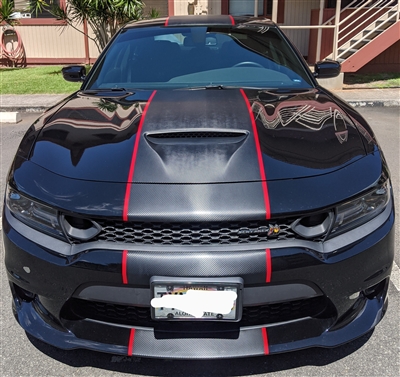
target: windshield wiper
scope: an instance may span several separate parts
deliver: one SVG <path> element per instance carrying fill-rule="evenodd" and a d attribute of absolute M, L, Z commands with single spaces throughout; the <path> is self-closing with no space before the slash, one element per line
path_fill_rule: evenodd
<path fill-rule="evenodd" d="M 205 85 L 193 86 L 183 87 L 180 89 L 185 90 L 210 90 L 208 89 L 215 90 L 221 90 L 230 88 L 234 88 L 226 86 L 219 84 L 217 85 Z"/>
<path fill-rule="evenodd" d="M 240 85 L 225 85 L 219 84 L 217 85 L 210 85 L 187 87 L 183 87 L 179 89 L 184 90 L 216 90 L 237 89 L 245 89 L 264 90 L 274 90 L 279 88 L 273 87 L 256 86 Z"/>
<path fill-rule="evenodd" d="M 90 94 L 90 93 L 105 92 L 127 92 L 127 89 L 123 88 L 100 88 L 98 89 L 94 89 L 82 90 L 82 92 Z"/>

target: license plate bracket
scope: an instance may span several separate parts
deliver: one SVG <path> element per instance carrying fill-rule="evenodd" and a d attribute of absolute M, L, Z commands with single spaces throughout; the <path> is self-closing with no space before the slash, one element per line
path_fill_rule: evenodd
<path fill-rule="evenodd" d="M 151 315 L 153 320 L 162 321 L 210 321 L 237 322 L 241 320 L 242 312 L 242 302 L 243 282 L 243 278 L 177 278 L 154 276 L 150 282 L 152 298 L 151 303 Z"/>

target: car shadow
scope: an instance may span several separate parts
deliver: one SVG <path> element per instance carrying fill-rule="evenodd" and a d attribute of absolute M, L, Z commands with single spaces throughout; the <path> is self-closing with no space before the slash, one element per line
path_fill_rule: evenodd
<path fill-rule="evenodd" d="M 373 329 L 365 335 L 354 341 L 335 348 L 313 348 L 292 352 L 261 357 L 252 357 L 236 359 L 202 360 L 175 360 L 155 359 L 121 356 L 85 350 L 77 350 L 67 351 L 55 348 L 27 334 L 29 340 L 39 351 L 60 362 L 73 367 L 90 367 L 117 372 L 149 376 L 163 376 L 168 377 L 189 376 L 193 377 L 206 376 L 230 376 L 253 375 L 277 372 L 307 366 L 325 366 L 346 357 L 360 349 L 369 339 L 373 335 Z"/>

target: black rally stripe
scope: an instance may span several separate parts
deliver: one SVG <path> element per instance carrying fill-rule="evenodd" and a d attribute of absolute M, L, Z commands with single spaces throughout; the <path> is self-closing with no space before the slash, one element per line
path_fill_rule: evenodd
<path fill-rule="evenodd" d="M 265 219 L 265 208 L 258 160 L 248 108 L 240 90 L 192 90 L 158 91 L 148 109 L 143 127 L 136 161 L 135 174 L 131 188 L 128 212 L 129 220 L 147 221 L 221 221 L 255 219 Z M 158 144 L 147 137 L 152 133 L 170 131 L 186 131 L 190 130 L 226 130 L 241 131 L 247 136 L 241 143 L 225 144 L 203 142 L 199 144 L 192 140 L 179 139 L 177 144 Z"/>
<path fill-rule="evenodd" d="M 173 91 L 159 91 L 154 98 L 146 116 L 146 121 L 143 126 L 141 138 L 141 145 L 138 151 L 134 182 L 151 183 L 211 183 L 260 181 L 260 176 L 256 151 L 252 134 L 252 127 L 245 101 L 239 90 L 175 90 Z M 145 140 L 144 135 L 160 131 L 189 130 L 235 130 L 247 132 L 248 136 L 242 144 L 209 144 L 195 145 L 182 141 L 179 145 L 169 146 L 153 145 Z"/>

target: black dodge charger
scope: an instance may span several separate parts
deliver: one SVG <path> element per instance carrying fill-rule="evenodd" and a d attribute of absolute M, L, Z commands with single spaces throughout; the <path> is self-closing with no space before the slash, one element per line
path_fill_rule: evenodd
<path fill-rule="evenodd" d="M 311 347 L 332 347 L 348 342 L 370 331 L 382 319 L 387 307 L 387 293 L 394 252 L 394 211 L 390 175 L 384 156 L 369 125 L 353 108 L 320 86 L 315 79 L 332 77 L 340 73 L 340 65 L 332 61 L 318 62 L 312 74 L 297 51 L 275 24 L 267 20 L 225 16 L 188 16 L 137 22 L 125 25 L 109 43 L 87 76 L 84 67 L 70 66 L 62 69 L 66 80 L 83 82 L 80 90 L 47 111 L 30 127 L 19 147 L 8 176 L 3 219 L 6 268 L 13 298 L 12 307 L 17 321 L 29 334 L 62 349 L 82 348 L 125 355 L 166 358 L 228 358 L 277 353 Z"/>

